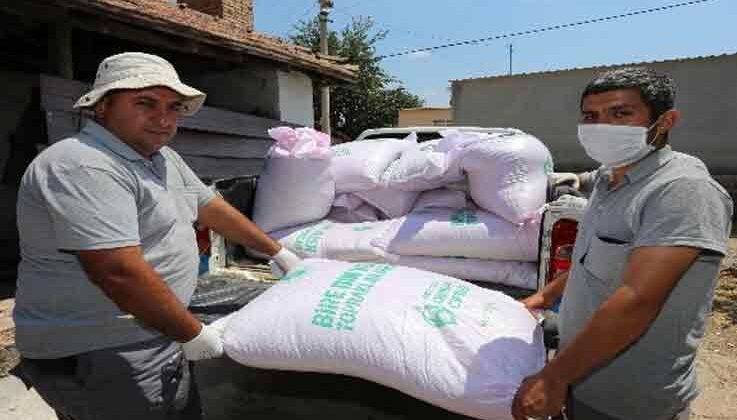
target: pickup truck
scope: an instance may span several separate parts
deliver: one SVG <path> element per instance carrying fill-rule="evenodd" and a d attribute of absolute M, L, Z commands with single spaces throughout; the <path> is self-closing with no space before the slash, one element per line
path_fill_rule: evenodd
<path fill-rule="evenodd" d="M 386 387 L 361 379 L 338 375 L 255 369 L 240 365 L 227 358 L 197 362 L 194 366 L 207 420 L 241 419 L 310 419 L 339 418 L 366 419 L 408 419 L 425 418 L 460 419 L 466 417 L 446 411 Z M 230 243 L 212 232 L 209 236 L 210 244 L 209 271 L 201 276 L 189 309 L 204 322 L 211 322 L 246 305 L 276 281 L 265 261 L 252 258 L 242 246 Z M 582 209 L 578 206 L 559 205 L 546 209 L 540 227 L 540 248 L 537 288 L 542 288 L 557 271 L 567 269 L 570 255 Z M 253 199 L 258 183 L 257 175 L 222 180 L 212 183 L 212 187 L 243 214 L 251 216 Z M 494 288 L 517 298 L 528 296 L 536 291 L 505 286 L 475 283 L 487 287 Z M 577 193 L 566 185 L 554 185 L 551 180 L 548 189 L 548 201 L 554 201 L 563 193 Z M 550 336 L 546 338 L 546 346 L 555 347 L 555 337 Z M 206 249 L 209 244 L 202 244 L 201 249 Z"/>

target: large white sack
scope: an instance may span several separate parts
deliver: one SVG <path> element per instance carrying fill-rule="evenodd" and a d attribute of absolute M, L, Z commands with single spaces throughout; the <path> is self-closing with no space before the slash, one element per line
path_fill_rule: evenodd
<path fill-rule="evenodd" d="M 387 254 L 384 261 L 391 264 L 415 268 L 467 280 L 499 284 L 533 290 L 537 288 L 537 267 L 536 263 L 511 261 L 489 260 L 469 258 L 411 256 L 403 256 Z"/>
<path fill-rule="evenodd" d="M 472 143 L 463 149 L 460 165 L 468 176 L 471 197 L 477 205 L 514 223 L 522 223 L 534 216 L 545 203 L 546 198 L 547 176 L 553 171 L 553 161 L 548 149 L 536 138 L 527 134 L 514 134 L 516 135 L 495 136 L 484 141 Z"/>
<path fill-rule="evenodd" d="M 436 151 L 441 139 L 421 143 L 404 151 L 399 158 L 390 165 L 384 173 L 381 180 L 382 184 L 392 188 L 407 191 L 423 191 L 440 187 L 450 182 L 459 181 L 462 177 L 460 170 L 450 171 L 447 153 Z"/>
<path fill-rule="evenodd" d="M 439 208 L 454 209 L 462 209 L 467 207 L 468 203 L 465 191 L 453 190 L 446 188 L 439 188 L 422 192 L 416 201 L 413 207 L 413 211 L 419 211 L 425 209 Z"/>
<path fill-rule="evenodd" d="M 387 167 L 401 155 L 404 150 L 416 146 L 416 135 L 413 133 L 403 140 L 391 139 L 361 140 L 337 145 L 332 147 L 334 155 L 332 161 L 332 169 L 337 193 L 353 192 L 373 189 L 380 185 L 381 178 Z"/>
<path fill-rule="evenodd" d="M 272 157 L 266 160 L 264 172 L 260 175 L 253 208 L 253 220 L 263 231 L 268 232 L 323 219 L 328 214 L 335 197 L 335 184 L 331 171 L 331 161 L 327 159 L 304 159 Z"/>
<path fill-rule="evenodd" d="M 224 334 L 224 347 L 228 356 L 242 364 L 259 368 L 335 373 L 359 377 L 388 386 L 451 411 L 483 419 L 511 420 L 511 402 L 523 378 L 540 370 L 544 364 L 544 349 L 541 331 L 534 319 L 522 304 L 501 293 L 487 290 L 453 278 L 408 268 L 380 264 L 339 262 L 322 260 L 305 260 L 302 265 L 239 311 L 227 322 Z"/>
<path fill-rule="evenodd" d="M 521 225 L 516 225 L 493 214 L 479 209 L 468 208 L 459 210 L 447 209 L 430 209 L 411 213 L 373 242 L 390 254 L 421 256 L 478 258 L 483 259 L 523 261 L 536 261 L 538 257 L 538 242 L 539 224 L 532 221 Z"/>
<path fill-rule="evenodd" d="M 397 221 L 384 221 L 360 223 L 337 223 L 327 220 L 317 223 L 270 233 L 273 238 L 302 258 L 316 257 L 346 261 L 380 261 L 384 253 L 382 249 L 375 246 L 372 242 L 390 228 Z"/>
<path fill-rule="evenodd" d="M 420 193 L 418 192 L 404 191 L 393 188 L 382 186 L 366 191 L 358 191 L 353 194 L 359 197 L 372 206 L 378 209 L 383 215 L 385 219 L 390 219 L 402 217 L 409 213 L 412 209 Z"/>

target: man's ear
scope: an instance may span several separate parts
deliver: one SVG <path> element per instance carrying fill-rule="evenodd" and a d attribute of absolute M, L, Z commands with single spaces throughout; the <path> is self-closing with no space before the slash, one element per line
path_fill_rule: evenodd
<path fill-rule="evenodd" d="M 661 115 L 660 121 L 655 129 L 663 133 L 670 132 L 673 127 L 680 121 L 681 115 L 679 111 L 674 109 L 670 110 Z"/>
<path fill-rule="evenodd" d="M 97 103 L 94 105 L 93 110 L 94 111 L 95 119 L 100 120 L 104 120 L 108 99 L 107 97 L 102 97 L 104 98 L 99 99 Z"/>

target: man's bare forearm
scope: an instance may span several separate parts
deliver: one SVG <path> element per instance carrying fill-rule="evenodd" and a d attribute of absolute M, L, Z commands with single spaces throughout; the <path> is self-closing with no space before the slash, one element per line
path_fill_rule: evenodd
<path fill-rule="evenodd" d="M 544 368 L 543 372 L 550 373 L 550 377 L 557 376 L 569 384 L 579 381 L 595 369 L 611 360 L 624 349 L 644 334 L 657 316 L 671 291 L 699 254 L 699 249 L 684 247 L 641 247 L 634 250 L 630 256 L 623 278 L 623 284 L 597 310 L 581 332 Z"/>
<path fill-rule="evenodd" d="M 223 236 L 227 239 L 267 255 L 272 256 L 281 249 L 281 245 L 270 237 L 244 215 L 221 198 L 216 197 L 205 206 L 199 210 L 199 216 L 198 221 L 203 225 L 215 231 Z"/>
<path fill-rule="evenodd" d="M 615 358 L 621 351 L 634 342 L 645 332 L 658 313 L 659 307 L 638 304 L 638 300 L 631 290 L 626 287 L 621 287 L 597 311 L 585 327 L 570 344 L 561 350 L 558 354 L 544 369 L 545 373 L 570 385 L 582 379 L 595 369 Z"/>
<path fill-rule="evenodd" d="M 127 247 L 110 250 L 88 251 L 79 252 L 78 256 L 90 280 L 96 285 L 123 311 L 132 315 L 145 325 L 157 330 L 174 340 L 180 342 L 186 342 L 198 335 L 202 325 L 185 307 L 168 287 L 162 279 L 144 259 L 139 247 Z"/>

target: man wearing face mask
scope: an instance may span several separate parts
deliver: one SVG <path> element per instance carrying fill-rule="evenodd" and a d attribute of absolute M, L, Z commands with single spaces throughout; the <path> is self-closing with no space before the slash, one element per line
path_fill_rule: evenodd
<path fill-rule="evenodd" d="M 523 302 L 530 308 L 545 308 L 563 294 L 560 316 L 560 352 L 542 371 L 524 380 L 513 402 L 512 414 L 518 420 L 556 415 L 565 403 L 569 420 L 619 419 L 680 420 L 689 418 L 689 404 L 698 394 L 695 377 L 695 354 L 707 320 L 721 259 L 726 252 L 734 205 L 726 192 L 710 176 L 704 164 L 697 158 L 673 151 L 668 144 L 668 134 L 681 117 L 674 107 L 673 80 L 648 68 L 625 68 L 603 72 L 584 89 L 581 101 L 582 121 L 578 128 L 579 139 L 587 154 L 602 165 L 598 170 L 581 177 L 584 187 L 590 183 L 592 192 L 575 244 L 571 272 L 549 287 Z"/>

